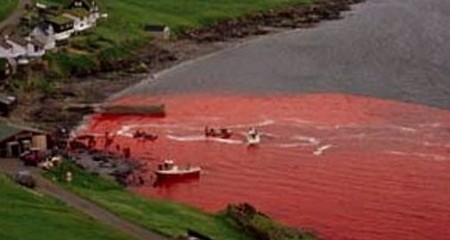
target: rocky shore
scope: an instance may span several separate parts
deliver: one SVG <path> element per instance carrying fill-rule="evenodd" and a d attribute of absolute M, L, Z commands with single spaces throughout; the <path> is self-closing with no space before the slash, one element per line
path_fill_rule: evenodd
<path fill-rule="evenodd" d="M 56 127 L 71 127 L 77 124 L 87 112 L 80 111 L 67 111 L 67 105 L 82 103 L 98 103 L 103 101 L 113 94 L 148 77 L 148 73 L 153 73 L 177 64 L 181 62 L 223 49 L 233 45 L 238 41 L 260 35 L 274 33 L 290 29 L 311 27 L 323 20 L 339 19 L 342 12 L 350 9 L 351 4 L 359 3 L 365 0 L 316 0 L 313 4 L 288 6 L 263 12 L 259 12 L 232 19 L 220 21 L 210 26 L 187 30 L 178 36 L 176 40 L 168 42 L 161 42 L 155 41 L 142 48 L 137 56 L 112 62 L 105 62 L 101 64 L 101 68 L 92 70 L 91 76 L 83 74 L 82 77 L 75 77 L 58 84 L 55 90 L 49 93 L 36 92 L 28 93 L 17 93 L 21 96 L 26 96 L 21 99 L 19 108 L 12 114 L 13 118 L 35 123 L 41 127 L 50 129 Z"/>
<path fill-rule="evenodd" d="M 351 4 L 362 2 L 364 0 L 316 0 L 313 4 L 288 6 L 263 12 L 252 13 L 241 17 L 220 21 L 207 27 L 189 29 L 179 35 L 177 40 L 168 42 L 160 41 L 155 41 L 142 48 L 139 55 L 126 59 L 102 63 L 100 69 L 96 69 L 86 76 L 75 77 L 62 82 L 51 92 L 38 92 L 18 93 L 21 97 L 18 109 L 12 114 L 12 118 L 28 122 L 32 122 L 44 129 L 71 128 L 77 125 L 88 112 L 80 110 L 75 111 L 67 106 L 75 104 L 81 104 L 100 103 L 115 93 L 148 77 L 148 73 L 154 73 L 184 61 L 191 59 L 235 45 L 239 41 L 260 35 L 274 33 L 290 29 L 311 27 L 323 20 L 332 20 L 341 18 L 341 13 L 350 9 Z M 99 151 L 85 150 L 77 152 L 74 156 L 77 164 L 89 171 L 112 176 L 124 185 L 140 182 L 133 178 L 131 183 L 129 177 L 133 175 L 133 170 L 139 168 L 120 157 Z"/>
<path fill-rule="evenodd" d="M 274 9 L 264 12 L 253 13 L 242 17 L 221 21 L 211 26 L 190 30 L 185 32 L 184 36 L 201 43 L 206 42 L 221 41 L 225 41 L 236 38 L 243 38 L 254 35 L 260 35 L 270 33 L 273 28 L 293 29 L 298 28 L 308 28 L 313 26 L 323 20 L 332 20 L 341 19 L 341 12 L 350 10 L 352 4 L 363 2 L 365 0 L 317 0 L 312 4 L 308 5 L 300 4 L 278 9 Z"/>

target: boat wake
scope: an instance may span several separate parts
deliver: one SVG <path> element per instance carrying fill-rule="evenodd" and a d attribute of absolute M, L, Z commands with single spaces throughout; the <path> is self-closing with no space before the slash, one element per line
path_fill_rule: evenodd
<path fill-rule="evenodd" d="M 206 137 L 202 135 L 181 136 L 167 135 L 165 136 L 168 138 L 168 139 L 180 142 L 190 142 L 207 141 L 211 141 L 228 144 L 243 144 L 244 142 L 243 140 L 229 139 L 218 138 L 210 137 Z"/>

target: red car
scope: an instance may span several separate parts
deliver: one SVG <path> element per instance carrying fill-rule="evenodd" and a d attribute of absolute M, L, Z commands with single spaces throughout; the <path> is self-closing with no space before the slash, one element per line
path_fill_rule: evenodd
<path fill-rule="evenodd" d="M 39 149 L 31 149 L 24 152 L 20 155 L 20 159 L 23 160 L 25 165 L 29 165 L 36 166 L 45 159 L 45 153 Z"/>

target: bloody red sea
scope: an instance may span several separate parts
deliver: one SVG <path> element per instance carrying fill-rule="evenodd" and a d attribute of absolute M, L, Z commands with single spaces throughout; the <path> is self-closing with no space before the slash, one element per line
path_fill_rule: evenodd
<path fill-rule="evenodd" d="M 200 165 L 203 171 L 199 178 L 133 188 L 131 189 L 145 197 L 153 197 L 190 204 L 212 212 L 222 209 L 229 203 L 249 202 L 272 217 L 286 224 L 313 229 L 326 239 L 342 240 L 347 239 L 369 240 L 384 239 L 450 239 L 450 111 L 366 97 L 335 94 L 321 94 L 282 96 L 224 96 L 201 94 L 159 96 L 157 100 L 166 104 L 167 116 L 163 118 L 129 115 L 125 116 L 93 115 L 79 131 L 99 135 L 99 142 L 106 131 L 115 135 L 115 144 L 131 148 L 132 157 L 146 164 L 148 171 L 141 173 L 149 180 L 153 179 L 152 171 L 166 158 L 174 159 L 180 165 Z M 229 139 L 205 138 L 204 126 L 229 128 L 235 134 Z M 242 141 L 249 127 L 255 127 L 262 133 L 262 143 L 257 147 L 248 148 Z M 137 130 L 158 134 L 159 139 L 153 143 L 133 139 L 132 134 Z M 141 96 L 117 100 L 121 104 L 137 105 L 155 101 L 155 97 Z"/>

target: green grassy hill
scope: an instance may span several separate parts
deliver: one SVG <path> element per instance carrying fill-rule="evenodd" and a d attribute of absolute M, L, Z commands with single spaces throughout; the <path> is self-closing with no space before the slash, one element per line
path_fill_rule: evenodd
<path fill-rule="evenodd" d="M 0 21 L 3 21 L 16 7 L 18 3 L 18 0 L 2 0 L 2 2 L 0 5 Z"/>
<path fill-rule="evenodd" d="M 254 238 L 239 226 L 226 212 L 222 212 L 215 214 L 208 214 L 196 208 L 181 204 L 174 203 L 157 199 L 145 198 L 128 191 L 114 182 L 86 172 L 68 162 L 65 162 L 52 172 L 45 173 L 45 177 L 61 180 L 65 171 L 70 170 L 76 176 L 71 184 L 65 184 L 64 181 L 59 181 L 59 183 L 79 195 L 99 204 L 117 215 L 141 225 L 149 229 L 167 236 L 174 237 L 178 237 L 185 234 L 187 229 L 191 229 L 207 235 L 215 239 L 228 240 L 253 240 Z M 283 237 L 275 237 L 270 239 L 283 240 L 295 240 L 299 239 L 308 240 L 312 240 L 316 239 L 314 236 L 305 232 L 296 235 L 282 234 L 291 231 L 285 226 L 277 223 L 266 217 L 261 216 L 254 219 L 252 225 L 265 233 Z"/>
<path fill-rule="evenodd" d="M 118 0 L 98 0 L 102 12 L 108 13 L 109 17 L 105 22 L 100 25 L 97 31 L 99 35 L 115 41 L 123 41 L 141 37 L 144 35 L 143 28 L 145 24 L 165 24 L 176 30 L 188 27 L 194 27 L 209 24 L 220 19 L 229 18 L 242 15 L 248 13 L 293 3 L 309 3 L 313 0 L 188 0 Z M 69 0 L 46 0 L 49 2 L 63 4 L 71 1 Z"/>
<path fill-rule="evenodd" d="M 101 19 L 97 27 L 82 35 L 71 39 L 71 48 L 68 54 L 61 54 L 50 58 L 51 62 L 57 62 L 50 67 L 55 70 L 55 75 L 66 77 L 68 72 L 85 72 L 94 66 L 98 66 L 99 62 L 128 58 L 135 55 L 144 44 L 148 42 L 150 36 L 144 30 L 144 26 L 150 24 L 166 24 L 175 32 L 188 28 L 208 25 L 219 20 L 244 15 L 249 13 L 295 3 L 309 3 L 314 0 L 188 0 L 97 0 L 101 8 L 101 12 L 109 14 L 107 19 Z M 55 4 L 67 4 L 71 0 L 45 0 L 45 2 Z"/>
<path fill-rule="evenodd" d="M 80 213 L 75 211 L 64 204 L 54 199 L 44 196 L 40 196 L 13 183 L 9 179 L 0 174 L 0 239 L 15 240 L 46 240 L 53 239 L 76 240 L 98 239 L 107 240 L 121 240 L 132 239 L 118 233 L 114 230 L 100 224 Z"/>

